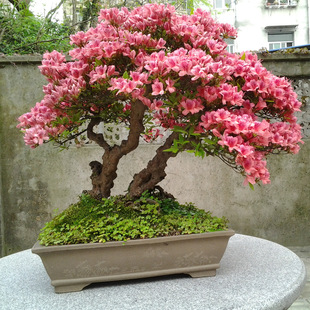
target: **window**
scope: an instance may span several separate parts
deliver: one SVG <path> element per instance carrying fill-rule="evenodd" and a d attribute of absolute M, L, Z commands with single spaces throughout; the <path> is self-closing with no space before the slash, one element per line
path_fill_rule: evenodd
<path fill-rule="evenodd" d="M 230 53 L 234 53 L 234 41 L 236 40 L 232 39 L 225 39 L 225 41 L 227 44 L 226 50 Z"/>
<path fill-rule="evenodd" d="M 292 33 L 281 33 L 277 34 L 268 34 L 268 36 L 269 50 L 282 48 L 289 47 L 293 46 L 294 38 L 294 34 Z"/>
<path fill-rule="evenodd" d="M 294 32 L 295 32 L 298 25 L 296 24 L 294 25 L 287 25 L 271 26 L 267 26 L 266 25 L 265 30 L 268 34 L 268 38 L 269 50 L 272 49 L 277 49 L 281 48 L 290 47 L 294 45 Z"/>
<path fill-rule="evenodd" d="M 295 0 L 267 0 L 266 2 L 266 6 L 269 7 L 271 6 L 278 7 L 292 6 L 296 6 L 297 5 L 297 1 Z"/>
<path fill-rule="evenodd" d="M 215 9 L 225 9 L 230 8 L 232 3 L 231 4 L 232 0 L 214 0 L 213 3 L 214 10 Z"/>

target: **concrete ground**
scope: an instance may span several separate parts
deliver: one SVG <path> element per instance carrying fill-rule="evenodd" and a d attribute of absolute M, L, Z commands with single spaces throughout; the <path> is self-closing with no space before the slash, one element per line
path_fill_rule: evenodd
<path fill-rule="evenodd" d="M 305 264 L 307 272 L 307 281 L 304 289 L 301 295 L 300 296 L 293 304 L 289 309 L 290 310 L 310 310 L 310 246 L 305 246 L 307 247 L 289 247 L 292 251 L 296 253 L 303 261 Z"/>

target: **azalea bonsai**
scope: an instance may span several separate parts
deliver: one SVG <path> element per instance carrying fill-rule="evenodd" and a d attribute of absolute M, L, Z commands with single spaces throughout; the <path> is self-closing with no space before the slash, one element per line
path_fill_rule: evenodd
<path fill-rule="evenodd" d="M 226 49 L 225 39 L 236 37 L 236 31 L 231 25 L 214 22 L 209 12 L 198 9 L 191 15 L 177 15 L 173 6 L 160 4 L 148 4 L 131 10 L 111 8 L 100 11 L 98 26 L 85 32 L 79 32 L 71 36 L 71 44 L 76 47 L 69 52 L 71 60 L 66 62 L 66 56 L 56 51 L 44 54 L 40 70 L 49 83 L 44 87 L 45 96 L 30 112 L 20 116 L 18 126 L 23 131 L 25 143 L 34 149 L 45 142 L 52 141 L 63 147 L 70 140 L 80 143 L 83 135 L 103 149 L 101 163 L 90 158 L 92 188 L 88 193 L 92 198 L 99 199 L 109 197 L 115 180 L 120 159 L 137 148 L 141 137 L 150 142 L 164 136 L 163 142 L 145 168 L 136 174 L 128 187 L 128 197 L 139 198 L 145 191 L 153 191 L 166 176 L 165 170 L 168 160 L 184 151 L 192 152 L 197 156 L 216 156 L 235 170 L 244 175 L 246 184 L 252 185 L 260 181 L 265 184 L 270 182 L 265 160 L 270 153 L 298 153 L 301 137 L 301 131 L 294 114 L 301 105 L 288 80 L 273 75 L 264 68 L 256 55 L 249 52 L 231 54 Z M 98 125 L 108 128 L 112 124 L 122 124 L 128 128 L 128 136 L 119 143 L 112 145 L 98 129 Z"/>

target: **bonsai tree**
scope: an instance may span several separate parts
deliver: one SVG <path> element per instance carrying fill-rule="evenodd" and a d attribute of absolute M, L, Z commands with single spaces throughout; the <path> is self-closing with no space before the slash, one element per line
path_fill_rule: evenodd
<path fill-rule="evenodd" d="M 25 143 L 33 148 L 51 140 L 64 147 L 69 140 L 79 141 L 83 135 L 103 149 L 102 162 L 90 160 L 92 188 L 89 192 L 94 198 L 109 197 L 115 180 L 120 159 L 137 148 L 141 137 L 150 142 L 165 134 L 166 138 L 146 167 L 134 176 L 127 191 L 131 197 L 138 197 L 147 190 L 153 190 L 166 175 L 165 170 L 168 160 L 183 151 L 191 152 L 198 156 L 215 156 L 245 176 L 245 183 L 251 186 L 260 181 L 265 184 L 270 182 L 266 159 L 269 154 L 288 153 L 298 153 L 301 137 L 301 131 L 294 115 L 301 105 L 288 80 L 273 75 L 264 68 L 256 55 L 249 52 L 235 54 L 227 53 L 225 39 L 236 37 L 236 30 L 229 25 L 215 22 L 209 12 L 198 9 L 191 15 L 177 15 L 173 6 L 160 4 L 147 4 L 130 11 L 126 8 L 101 10 L 98 25 L 85 32 L 79 32 L 71 36 L 71 44 L 76 47 L 69 52 L 71 60 L 66 62 L 66 56 L 56 51 L 44 54 L 40 70 L 49 83 L 43 88 L 45 96 L 31 111 L 19 117 L 19 127 L 23 131 Z M 97 128 L 99 124 L 106 127 L 116 124 L 124 124 L 128 129 L 128 136 L 118 144 L 111 144 Z"/>

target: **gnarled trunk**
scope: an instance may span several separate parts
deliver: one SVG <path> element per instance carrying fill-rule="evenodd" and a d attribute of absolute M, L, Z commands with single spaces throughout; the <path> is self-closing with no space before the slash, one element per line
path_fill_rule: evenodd
<path fill-rule="evenodd" d="M 102 157 L 102 164 L 97 161 L 90 162 L 90 164 L 92 171 L 91 179 L 92 181 L 92 189 L 90 193 L 92 196 L 98 198 L 109 197 L 111 193 L 111 189 L 112 189 L 114 185 L 114 181 L 117 176 L 117 168 L 119 161 L 123 155 L 116 149 L 109 150 L 111 151 L 106 151 Z"/>
<path fill-rule="evenodd" d="M 98 198 L 109 197 L 112 189 L 114 185 L 114 181 L 117 176 L 117 167 L 120 159 L 127 154 L 137 148 L 139 144 L 139 139 L 140 135 L 144 130 L 143 120 L 145 111 L 147 107 L 139 101 L 132 103 L 129 122 L 130 124 L 130 128 L 127 140 L 123 140 L 120 145 L 114 145 L 112 148 L 105 140 L 103 134 L 94 132 L 93 128 L 101 122 L 100 118 L 92 118 L 87 129 L 87 135 L 89 139 L 95 142 L 104 149 L 104 153 L 102 157 L 102 163 L 95 161 L 91 162 L 90 164 L 92 171 L 91 179 L 93 188 L 89 193 L 94 197 Z"/>
<path fill-rule="evenodd" d="M 168 149 L 173 145 L 174 140 L 178 138 L 178 133 L 173 132 L 166 140 L 162 146 L 157 149 L 156 154 L 148 163 L 147 167 L 139 172 L 138 174 L 135 174 L 129 188 L 129 194 L 133 197 L 137 197 L 141 195 L 144 191 L 149 190 L 153 190 L 158 183 L 164 179 L 166 175 L 165 168 L 166 168 L 168 159 L 177 155 L 177 153 L 169 152 L 164 152 L 164 150 Z"/>

